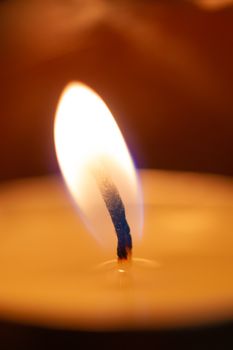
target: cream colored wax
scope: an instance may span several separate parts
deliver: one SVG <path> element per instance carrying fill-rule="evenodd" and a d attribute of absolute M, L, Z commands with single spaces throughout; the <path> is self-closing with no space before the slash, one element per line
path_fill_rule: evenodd
<path fill-rule="evenodd" d="M 144 233 L 141 241 L 136 244 L 133 251 L 134 259 L 124 272 L 119 272 L 115 263 L 103 264 L 115 258 L 115 245 L 104 251 L 87 231 L 80 219 L 60 178 L 51 176 L 11 182 L 1 185 L 0 192 L 0 317 L 37 324 L 87 329 L 127 329 L 138 328 L 143 329 L 179 326 L 213 322 L 233 317 L 233 179 L 208 175 L 143 170 L 140 174 L 143 186 L 145 209 Z"/>

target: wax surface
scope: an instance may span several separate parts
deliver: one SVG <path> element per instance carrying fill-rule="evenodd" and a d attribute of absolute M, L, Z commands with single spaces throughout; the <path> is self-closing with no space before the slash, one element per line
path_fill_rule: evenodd
<path fill-rule="evenodd" d="M 109 247 L 108 251 L 103 250 L 86 230 L 78 216 L 61 179 L 57 177 L 49 177 L 21 180 L 1 185 L 0 192 L 0 317 L 38 324 L 86 329 L 113 329 L 152 328 L 189 325 L 212 322 L 233 317 L 233 179 L 217 176 L 153 171 L 144 169 L 141 173 L 145 202 L 145 217 L 144 234 L 142 240 L 135 245 L 133 253 L 135 257 L 147 259 L 155 263 L 146 266 L 132 262 L 132 267 L 122 274 L 111 266 L 105 267 L 99 264 L 115 258 L 116 247 Z"/>

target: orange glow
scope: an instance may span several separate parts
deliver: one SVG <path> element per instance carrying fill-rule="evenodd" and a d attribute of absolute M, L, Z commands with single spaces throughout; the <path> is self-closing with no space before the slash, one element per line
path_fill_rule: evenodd
<path fill-rule="evenodd" d="M 96 174 L 103 174 L 111 179 L 117 188 L 124 203 L 126 211 L 127 219 L 131 228 L 133 239 L 140 236 L 142 229 L 142 209 L 140 191 L 134 166 L 128 150 L 121 133 L 110 111 L 106 105 L 96 93 L 86 86 L 80 83 L 70 83 L 65 89 L 61 96 L 56 115 L 54 132 L 55 138 L 55 144 L 57 157 L 66 183 L 90 230 L 98 240 L 106 245 L 110 243 L 115 247 L 114 242 L 116 238 L 114 231 L 113 225 L 109 216 L 97 184 Z"/>
<path fill-rule="evenodd" d="M 196 0 L 195 2 L 199 5 L 204 8 L 211 9 L 218 9 L 224 7 L 226 7 L 232 5 L 232 0 Z"/>

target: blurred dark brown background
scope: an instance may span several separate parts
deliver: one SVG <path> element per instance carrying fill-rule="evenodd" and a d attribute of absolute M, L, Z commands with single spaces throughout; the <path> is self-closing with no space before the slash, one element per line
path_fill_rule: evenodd
<path fill-rule="evenodd" d="M 106 101 L 113 113 L 124 135 L 138 166 L 194 171 L 209 172 L 233 175 L 232 153 L 233 109 L 233 6 L 229 5 L 221 7 L 200 6 L 199 2 L 183 1 L 97 1 L 26 0 L 16 1 L 0 1 L 1 68 L 0 103 L 0 160 L 1 164 L 0 179 L 4 180 L 17 177 L 37 175 L 57 171 L 53 142 L 53 123 L 56 106 L 61 91 L 66 83 L 71 80 L 81 80 L 95 89 Z"/>

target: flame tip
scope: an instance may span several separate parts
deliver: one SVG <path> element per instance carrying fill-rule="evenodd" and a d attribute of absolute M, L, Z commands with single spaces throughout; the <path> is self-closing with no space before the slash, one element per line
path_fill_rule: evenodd
<path fill-rule="evenodd" d="M 63 90 L 63 92 L 67 92 L 65 91 L 70 90 L 76 88 L 87 90 L 92 92 L 95 93 L 94 90 L 83 82 L 81 81 L 72 80 L 70 81 L 66 84 L 66 85 Z"/>

